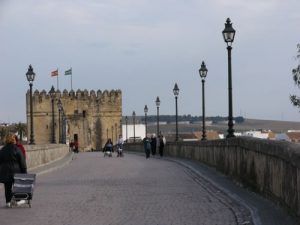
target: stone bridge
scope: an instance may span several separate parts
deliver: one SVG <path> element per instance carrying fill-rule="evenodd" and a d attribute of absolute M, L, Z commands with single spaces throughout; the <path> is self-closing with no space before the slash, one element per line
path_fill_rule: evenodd
<path fill-rule="evenodd" d="M 23 207 L 10 209 L 4 208 L 4 198 L 3 189 L 0 190 L 0 224 L 28 224 L 32 225 L 39 224 L 150 224 L 172 224 L 231 225 L 235 224 L 278 225 L 294 225 L 299 224 L 299 186 L 300 182 L 299 167 L 300 154 L 299 145 L 290 143 L 261 140 L 252 138 L 233 138 L 224 140 L 187 143 L 167 143 L 165 149 L 166 157 L 161 158 L 157 156 L 146 159 L 143 152 L 142 144 L 138 143 L 125 145 L 125 157 L 104 158 L 102 152 L 81 153 L 73 155 L 65 145 L 27 146 L 28 162 L 32 172 L 39 175 L 37 181 L 32 208 Z M 247 186 L 256 192 L 248 191 Z M 51 173 L 44 174 L 51 169 Z M 262 195 L 266 198 L 261 198 L 258 194 Z M 276 203 L 282 206 L 277 208 Z"/>

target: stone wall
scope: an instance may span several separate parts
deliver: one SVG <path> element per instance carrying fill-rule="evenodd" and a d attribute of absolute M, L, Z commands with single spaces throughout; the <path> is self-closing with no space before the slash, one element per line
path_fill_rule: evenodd
<path fill-rule="evenodd" d="M 167 143 L 165 150 L 165 155 L 175 157 L 180 157 L 199 161 L 215 168 L 233 179 L 259 193 L 275 202 L 280 204 L 285 207 L 293 213 L 300 216 L 300 145 L 282 141 L 275 141 L 244 137 L 237 137 L 237 138 L 200 142 L 189 142 Z M 138 151 L 143 151 L 142 144 L 132 144 L 125 147 L 129 150 Z"/>
<path fill-rule="evenodd" d="M 60 159 L 66 156 L 69 152 L 69 148 L 67 145 L 51 144 L 47 144 L 43 145 L 24 145 L 24 146 L 26 150 L 26 158 L 27 168 L 32 169 Z"/>

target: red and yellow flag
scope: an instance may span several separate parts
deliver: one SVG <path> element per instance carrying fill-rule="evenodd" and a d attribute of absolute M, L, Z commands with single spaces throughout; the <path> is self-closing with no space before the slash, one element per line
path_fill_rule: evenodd
<path fill-rule="evenodd" d="M 52 78 L 54 76 L 58 76 L 58 69 L 57 69 L 53 71 L 52 70 L 51 74 Z"/>

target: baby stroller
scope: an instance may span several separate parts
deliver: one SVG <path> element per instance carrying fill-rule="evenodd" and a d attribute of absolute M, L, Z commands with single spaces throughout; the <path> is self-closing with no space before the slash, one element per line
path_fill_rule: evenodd
<path fill-rule="evenodd" d="M 22 201 L 28 204 L 31 209 L 31 202 L 33 195 L 34 186 L 35 184 L 36 174 L 15 174 L 14 177 L 14 183 L 12 189 L 12 206 L 16 206 Z"/>
<path fill-rule="evenodd" d="M 107 157 L 112 157 L 113 147 L 111 144 L 107 144 L 104 148 L 103 150 L 104 152 L 104 157 L 109 156 Z"/>
<path fill-rule="evenodd" d="M 117 144 L 117 157 L 123 157 L 123 145 L 121 144 Z"/>

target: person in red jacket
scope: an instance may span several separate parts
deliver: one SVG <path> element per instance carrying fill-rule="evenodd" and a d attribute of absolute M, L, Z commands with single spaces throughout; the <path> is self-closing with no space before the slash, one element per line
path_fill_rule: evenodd
<path fill-rule="evenodd" d="M 19 140 L 17 136 L 18 135 L 13 136 L 15 137 L 17 147 L 20 149 L 23 154 L 25 159 L 26 159 L 26 152 L 24 147 L 21 143 L 20 141 L 19 143 Z"/>

